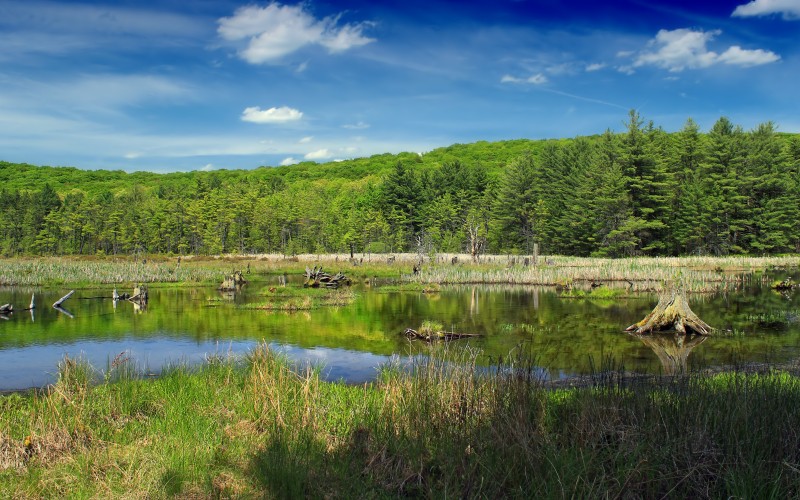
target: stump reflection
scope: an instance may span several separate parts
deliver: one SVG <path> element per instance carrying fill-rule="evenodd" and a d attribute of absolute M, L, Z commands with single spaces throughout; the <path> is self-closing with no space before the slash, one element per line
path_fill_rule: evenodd
<path fill-rule="evenodd" d="M 644 344 L 652 349 L 658 357 L 663 369 L 664 374 L 671 375 L 687 373 L 687 362 L 689 355 L 694 348 L 704 342 L 709 336 L 694 334 L 662 334 L 656 333 L 643 335 L 641 334 L 631 333 L 631 335 L 639 339 Z"/>

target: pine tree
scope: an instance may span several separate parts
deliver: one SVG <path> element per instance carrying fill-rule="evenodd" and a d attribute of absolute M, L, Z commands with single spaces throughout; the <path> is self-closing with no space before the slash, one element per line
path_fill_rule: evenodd
<path fill-rule="evenodd" d="M 529 251 L 538 233 L 538 225 L 545 216 L 536 196 L 534 160 L 530 155 L 526 155 L 508 164 L 500 181 L 494 208 L 495 216 L 495 234 L 499 249 L 506 251 L 515 250 Z"/>

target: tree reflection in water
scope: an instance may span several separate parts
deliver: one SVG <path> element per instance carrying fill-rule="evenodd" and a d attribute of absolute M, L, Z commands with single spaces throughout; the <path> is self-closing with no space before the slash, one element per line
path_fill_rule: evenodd
<path fill-rule="evenodd" d="M 671 375 L 687 373 L 687 362 L 689 355 L 694 348 L 704 342 L 709 337 L 707 336 L 692 334 L 668 333 L 640 334 L 631 333 L 631 335 L 640 339 L 642 343 L 649 347 L 653 350 L 660 361 L 665 375 Z"/>

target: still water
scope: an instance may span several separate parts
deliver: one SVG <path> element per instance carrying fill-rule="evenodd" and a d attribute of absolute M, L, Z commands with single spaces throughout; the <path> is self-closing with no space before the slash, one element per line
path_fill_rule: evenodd
<path fill-rule="evenodd" d="M 356 287 L 357 299 L 349 306 L 288 313 L 240 308 L 245 304 L 264 302 L 263 293 L 272 283 L 250 283 L 232 298 L 210 288 L 150 288 L 150 304 L 143 310 L 128 301 L 112 302 L 110 288 L 77 290 L 60 311 L 49 307 L 69 289 L 27 288 L 0 288 L 0 304 L 12 303 L 17 311 L 0 319 L 0 391 L 42 386 L 54 382 L 58 363 L 65 355 L 86 358 L 97 370 L 104 370 L 115 356 L 124 351 L 143 372 L 156 373 L 169 365 L 201 363 L 208 355 L 246 352 L 262 341 L 298 362 L 319 365 L 326 379 L 356 383 L 374 379 L 378 368 L 394 355 L 402 358 L 423 352 L 426 346 L 408 340 L 400 333 L 407 327 L 418 328 L 425 319 L 442 323 L 447 330 L 483 334 L 480 338 L 456 341 L 481 349 L 479 362 L 487 363 L 521 350 L 531 355 L 546 377 L 558 378 L 587 373 L 610 361 L 629 370 L 653 373 L 673 369 L 688 359 L 688 367 L 711 366 L 753 361 L 781 362 L 800 356 L 800 291 L 781 295 L 760 284 L 762 280 L 748 280 L 744 290 L 733 293 L 689 296 L 690 307 L 705 321 L 722 332 L 713 337 L 677 345 L 671 337 L 657 342 L 628 335 L 621 330 L 644 317 L 656 305 L 657 296 L 650 294 L 611 300 L 564 299 L 554 289 L 527 287 L 471 286 L 445 287 L 439 293 L 381 292 L 379 288 Z M 29 303 L 33 292 L 38 306 L 34 311 L 18 311 Z"/>

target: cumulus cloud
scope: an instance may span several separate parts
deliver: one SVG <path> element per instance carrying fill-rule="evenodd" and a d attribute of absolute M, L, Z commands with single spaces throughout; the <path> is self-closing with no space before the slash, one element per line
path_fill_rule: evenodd
<path fill-rule="evenodd" d="M 281 166 L 286 166 L 296 164 L 300 161 L 292 157 L 288 157 L 283 160 L 280 163 Z"/>
<path fill-rule="evenodd" d="M 309 160 L 315 160 L 328 159 L 333 156 L 328 149 L 322 149 L 315 151 L 307 153 L 309 154 L 304 155 L 304 159 Z"/>
<path fill-rule="evenodd" d="M 309 143 L 313 140 L 313 136 L 307 136 L 302 138 L 297 142 L 301 144 Z"/>
<path fill-rule="evenodd" d="M 800 20 L 800 1 L 796 0 L 754 0 L 749 3 L 737 6 L 731 16 L 738 17 L 753 17 L 780 14 L 784 20 Z"/>
<path fill-rule="evenodd" d="M 205 171 L 210 171 L 214 169 L 214 165 L 210 163 L 207 164 L 198 170 Z"/>
<path fill-rule="evenodd" d="M 648 43 L 648 49 L 639 53 L 632 64 L 633 68 L 650 65 L 660 67 L 672 72 L 678 72 L 688 69 L 706 68 L 718 64 L 725 64 L 743 66 L 755 66 L 774 62 L 779 60 L 780 56 L 770 51 L 759 49 L 754 50 L 744 49 L 738 46 L 731 46 L 721 54 L 708 49 L 707 44 L 717 36 L 721 34 L 720 30 L 705 31 L 684 28 L 673 30 L 660 30 L 654 39 Z"/>
<path fill-rule="evenodd" d="M 587 72 L 592 72 L 597 71 L 606 67 L 607 66 L 603 63 L 593 63 L 586 65 L 585 70 Z"/>
<path fill-rule="evenodd" d="M 307 5 L 301 4 L 294 6 L 272 3 L 264 7 L 253 5 L 238 8 L 232 17 L 221 18 L 219 22 L 218 33 L 225 41 L 245 44 L 239 53 L 244 60 L 252 64 L 259 64 L 275 62 L 287 55 L 307 46 L 316 44 L 327 48 L 330 53 L 338 53 L 376 41 L 364 35 L 364 31 L 371 23 L 340 24 L 341 15 L 318 19 L 306 10 Z"/>
<path fill-rule="evenodd" d="M 515 77 L 511 75 L 504 75 L 501 79 L 501 83 L 525 84 L 525 83 L 529 84 L 540 85 L 548 82 L 548 80 L 546 76 L 540 73 L 538 73 L 527 78 L 523 78 Z"/>
<path fill-rule="evenodd" d="M 259 107 L 249 107 L 244 110 L 241 117 L 242 121 L 264 124 L 284 123 L 298 120 L 302 118 L 303 113 L 295 109 L 283 106 L 285 107 L 274 107 L 264 110 Z"/>

